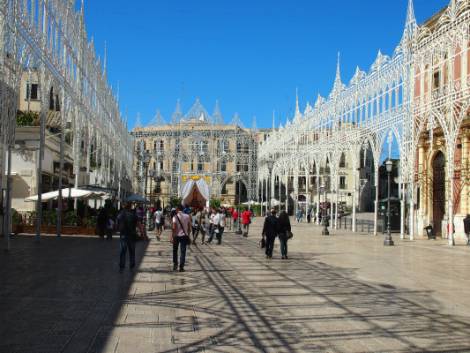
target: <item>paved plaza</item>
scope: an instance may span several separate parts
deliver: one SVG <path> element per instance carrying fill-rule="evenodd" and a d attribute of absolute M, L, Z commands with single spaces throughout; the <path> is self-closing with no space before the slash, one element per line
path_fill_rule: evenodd
<path fill-rule="evenodd" d="M 320 228 L 306 224 L 294 225 L 294 238 L 289 244 L 289 260 L 281 260 L 277 242 L 274 259 L 267 261 L 258 247 L 261 219 L 255 219 L 248 240 L 229 232 L 221 245 L 191 246 L 186 273 L 171 272 L 171 250 L 166 235 L 163 241 L 140 242 L 138 246 L 138 268 L 133 272 L 118 273 L 117 258 L 119 245 L 116 237 L 112 242 L 88 237 L 44 237 L 38 245 L 31 236 L 12 239 L 12 253 L 0 255 L 0 352 L 20 353 L 200 352 L 470 352 L 470 250 L 463 246 L 449 248 L 444 241 L 396 241 L 396 247 L 383 248 L 382 239 L 363 234 L 352 235 L 333 231 L 331 237 L 322 237 Z"/>

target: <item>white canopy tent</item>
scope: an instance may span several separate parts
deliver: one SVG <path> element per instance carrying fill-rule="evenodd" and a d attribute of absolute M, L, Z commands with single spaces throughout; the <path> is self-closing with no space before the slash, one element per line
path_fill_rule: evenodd
<path fill-rule="evenodd" d="M 196 181 L 192 179 L 190 179 L 183 185 L 181 193 L 182 197 L 182 201 L 183 205 L 190 205 L 195 202 L 200 203 L 207 204 L 210 198 L 210 192 L 209 187 L 204 179 L 202 177 Z"/>

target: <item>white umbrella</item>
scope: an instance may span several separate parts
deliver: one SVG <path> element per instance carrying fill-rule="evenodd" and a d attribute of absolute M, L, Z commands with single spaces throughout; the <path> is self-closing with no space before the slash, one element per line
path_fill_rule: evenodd
<path fill-rule="evenodd" d="M 73 188 L 66 188 L 62 190 L 62 196 L 64 199 L 67 198 L 78 199 L 83 198 L 100 197 L 105 194 L 102 192 L 96 192 L 88 190 L 79 189 Z M 42 202 L 47 202 L 50 200 L 58 199 L 59 195 L 59 190 L 54 190 L 56 191 L 49 192 L 42 194 L 41 198 Z M 25 198 L 25 202 L 36 202 L 38 199 L 38 195 L 36 195 Z"/>
<path fill-rule="evenodd" d="M 259 205 L 261 204 L 255 201 L 251 200 L 252 201 L 248 201 L 241 204 L 248 206 Z"/>
<path fill-rule="evenodd" d="M 279 206 L 284 204 L 285 203 L 281 202 L 280 201 L 273 198 L 272 200 L 271 198 L 271 206 Z"/>

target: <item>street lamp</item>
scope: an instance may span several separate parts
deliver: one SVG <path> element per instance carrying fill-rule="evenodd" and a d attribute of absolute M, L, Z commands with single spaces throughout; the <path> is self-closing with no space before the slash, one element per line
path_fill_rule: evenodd
<path fill-rule="evenodd" d="M 241 200 L 241 173 L 239 172 L 237 173 L 238 185 L 238 223 L 238 229 L 236 232 L 236 234 L 243 234 L 241 227 L 241 210 L 240 206 Z"/>
<path fill-rule="evenodd" d="M 391 236 L 390 221 L 390 208 L 391 186 L 391 174 L 393 167 L 393 163 L 389 158 L 385 163 L 387 173 L 388 177 L 388 187 L 387 208 L 387 232 L 386 237 L 384 241 L 384 245 L 387 246 L 392 246 L 395 244 L 394 243 Z"/>
<path fill-rule="evenodd" d="M 268 190 L 268 203 L 270 210 L 271 208 L 271 203 L 272 199 L 271 192 L 272 192 L 271 187 L 271 182 L 272 172 L 274 165 L 274 161 L 273 159 L 269 159 L 267 162 L 267 166 L 269 171 Z"/>
<path fill-rule="evenodd" d="M 322 210 L 322 224 L 323 226 L 322 235 L 327 236 L 329 236 L 328 224 L 327 215 L 326 204 L 327 206 L 326 197 L 326 188 L 325 184 L 322 184 L 320 187 L 320 193 L 323 189 L 324 197 L 324 206 Z"/>

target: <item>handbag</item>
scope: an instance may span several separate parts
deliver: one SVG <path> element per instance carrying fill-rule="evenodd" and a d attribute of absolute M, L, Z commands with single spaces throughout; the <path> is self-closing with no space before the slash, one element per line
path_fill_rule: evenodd
<path fill-rule="evenodd" d="M 292 239 L 293 237 L 293 233 L 291 231 L 287 231 L 287 239 Z"/>
<path fill-rule="evenodd" d="M 264 237 L 262 237 L 259 243 L 260 248 L 262 249 L 266 247 L 266 241 Z"/>

